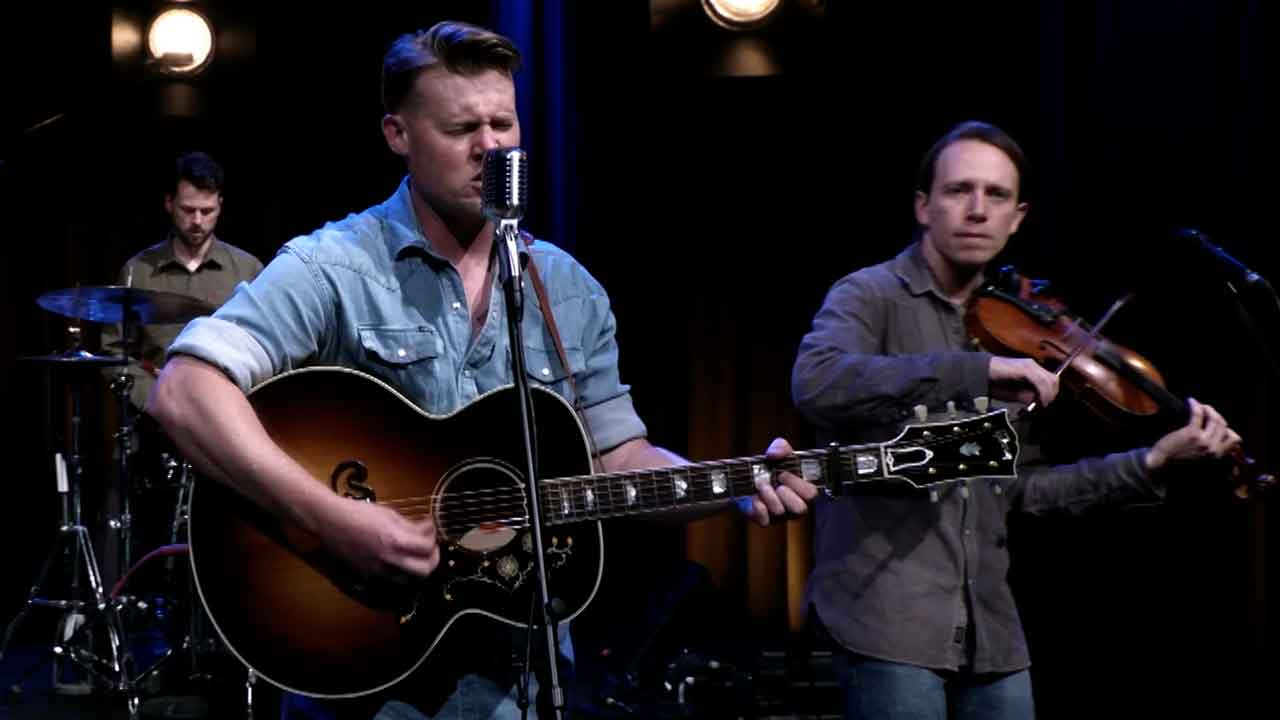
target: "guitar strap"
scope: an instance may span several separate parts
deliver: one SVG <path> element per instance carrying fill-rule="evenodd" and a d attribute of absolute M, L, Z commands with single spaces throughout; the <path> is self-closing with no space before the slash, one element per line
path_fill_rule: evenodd
<path fill-rule="evenodd" d="M 547 294 L 532 254 L 527 254 L 526 269 L 536 293 L 544 319 L 562 367 L 566 373 L 570 390 L 572 407 L 587 430 L 586 434 L 593 465 L 599 460 L 600 455 L 595 445 L 593 434 L 586 417 L 582 411 L 580 399 L 577 393 L 573 372 L 563 345 Z M 522 233 L 527 246 L 533 243 L 532 236 Z"/>

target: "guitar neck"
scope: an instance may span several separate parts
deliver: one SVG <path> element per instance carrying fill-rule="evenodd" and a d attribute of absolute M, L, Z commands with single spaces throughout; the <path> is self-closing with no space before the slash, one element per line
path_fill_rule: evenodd
<path fill-rule="evenodd" d="M 544 480 L 541 484 L 544 515 L 550 525 L 595 520 L 711 504 L 756 494 L 758 482 L 770 482 L 775 472 L 788 471 L 818 485 L 828 485 L 842 478 L 865 480 L 884 479 L 883 449 L 887 442 L 825 450 L 802 451 L 776 461 L 756 456 L 653 469 Z"/>

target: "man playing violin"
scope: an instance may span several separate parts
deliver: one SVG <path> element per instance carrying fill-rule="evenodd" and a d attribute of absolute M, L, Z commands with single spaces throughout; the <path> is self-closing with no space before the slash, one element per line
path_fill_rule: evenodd
<path fill-rule="evenodd" d="M 1189 400 L 1190 422 L 1160 438 L 1153 446 L 1057 466 L 1045 465 L 1037 448 L 1024 442 L 1018 478 L 954 484 L 932 496 L 914 490 L 881 490 L 839 499 L 820 498 L 816 506 L 815 565 L 806 590 L 817 624 L 832 640 L 846 718 L 1003 718 L 1033 717 L 1028 648 L 1008 582 L 1007 513 L 1078 512 L 1097 504 L 1150 502 L 1164 497 L 1162 477 L 1169 466 L 1198 458 L 1221 458 L 1238 446 L 1240 438 L 1213 407 Z M 820 441 L 873 442 L 893 437 L 918 405 L 933 409 L 985 395 L 1017 414 L 1030 401 L 1047 406 L 1058 395 L 1058 377 L 1030 359 L 995 356 L 974 347 L 963 323 L 966 305 L 985 279 L 985 267 L 1003 248 L 1029 212 L 1021 191 L 1028 162 L 1011 136 L 986 122 L 965 122 L 951 129 L 932 146 L 921 162 L 914 204 L 919 231 L 917 240 L 891 260 L 853 272 L 833 285 L 802 343 L 792 372 L 794 404 L 816 427 Z"/>

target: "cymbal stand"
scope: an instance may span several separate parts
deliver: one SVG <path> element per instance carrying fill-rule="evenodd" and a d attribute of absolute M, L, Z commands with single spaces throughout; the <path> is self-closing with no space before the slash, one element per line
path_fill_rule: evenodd
<path fill-rule="evenodd" d="M 134 422 L 130 399 L 134 383 L 134 377 L 127 366 L 121 366 L 119 373 L 111 381 L 110 388 L 117 399 L 119 423 L 114 439 L 117 447 L 118 465 L 117 489 L 121 511 L 119 515 L 108 519 L 108 526 L 118 533 L 119 546 L 118 550 L 119 568 L 122 573 L 132 567 L 132 548 L 131 479 L 130 470 L 133 451 Z M 126 303 L 122 310 L 121 342 L 126 355 L 136 357 L 140 343 L 137 337 L 140 323 L 137 311 Z"/>
<path fill-rule="evenodd" d="M 105 591 L 88 529 L 82 522 L 80 489 L 82 477 L 82 461 L 80 453 L 81 387 L 77 378 L 71 382 L 71 423 L 69 456 L 55 453 L 55 472 L 60 500 L 60 520 L 56 538 L 37 579 L 30 589 L 27 601 L 6 628 L 0 651 L 1 660 L 17 628 L 33 607 L 48 607 L 83 616 L 84 623 L 72 623 L 73 632 L 59 636 L 50 649 L 55 657 L 72 661 L 114 689 L 124 689 L 127 684 L 124 679 L 129 659 L 118 605 Z M 68 595 L 62 599 L 44 596 L 45 585 L 55 560 L 66 554 L 70 554 L 71 574 Z M 91 619 L 104 618 L 109 654 L 107 658 L 98 657 L 92 650 Z M 82 568 L 88 584 L 87 597 L 80 584 Z M 136 706 L 136 700 L 131 700 L 131 709 Z"/>

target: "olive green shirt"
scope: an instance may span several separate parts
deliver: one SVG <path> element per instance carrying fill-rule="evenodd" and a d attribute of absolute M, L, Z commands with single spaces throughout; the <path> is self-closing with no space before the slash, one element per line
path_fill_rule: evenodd
<path fill-rule="evenodd" d="M 128 260 L 121 269 L 117 281 L 119 285 L 179 294 L 199 299 L 217 307 L 226 301 L 240 282 L 253 280 L 263 268 L 263 264 L 253 255 L 215 237 L 204 261 L 193 271 L 188 271 L 174 253 L 172 235 L 161 242 L 140 252 Z M 134 380 L 130 399 L 139 408 L 144 407 L 158 371 L 164 364 L 167 348 L 187 323 L 137 325 L 136 349 L 120 347 L 121 327 L 114 325 L 104 326 L 102 333 L 103 352 L 107 354 L 121 354 L 127 350 L 134 360 L 129 364 Z"/>

